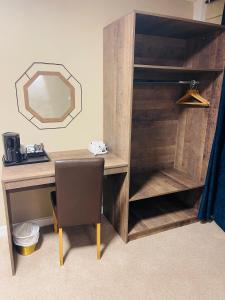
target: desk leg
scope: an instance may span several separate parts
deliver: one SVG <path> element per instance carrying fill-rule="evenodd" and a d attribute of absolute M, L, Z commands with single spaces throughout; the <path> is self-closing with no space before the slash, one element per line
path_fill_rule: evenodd
<path fill-rule="evenodd" d="M 4 200 L 4 203 L 6 219 L 7 231 L 8 237 L 9 255 L 10 253 L 11 269 L 12 275 L 15 275 L 15 266 L 14 253 L 12 235 L 12 229 L 11 212 L 10 199 L 10 195 L 9 191 L 6 191 L 3 183 L 2 186 Z"/>
<path fill-rule="evenodd" d="M 122 173 L 120 174 L 116 174 L 105 176 L 104 180 L 103 203 L 103 213 L 113 226 L 125 243 L 129 242 L 128 241 L 128 224 L 129 202 L 129 186 L 128 177 L 127 173 Z"/>

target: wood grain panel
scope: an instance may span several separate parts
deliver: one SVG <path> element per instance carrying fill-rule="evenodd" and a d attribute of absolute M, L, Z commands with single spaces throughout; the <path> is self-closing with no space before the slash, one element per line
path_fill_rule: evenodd
<path fill-rule="evenodd" d="M 174 167 L 183 171 L 192 176 L 198 181 L 204 181 L 207 169 L 216 123 L 222 83 L 223 73 L 219 74 L 206 74 L 199 77 L 201 93 L 204 97 L 210 101 L 210 107 L 206 109 L 185 108 L 180 114 L 178 122 L 178 129 L 176 153 Z M 217 36 L 221 43 L 219 43 L 215 38 L 210 46 L 209 44 L 206 48 L 210 54 L 212 66 L 221 66 L 224 62 L 224 56 L 219 50 L 224 43 L 221 40 L 221 34 Z M 204 55 L 200 55 L 198 53 L 192 57 L 194 65 L 204 63 L 204 59 L 210 59 Z M 219 56 L 221 60 L 217 60 Z"/>
<path fill-rule="evenodd" d="M 133 89 L 133 70 L 134 54 L 135 14 L 131 13 L 117 21 L 104 28 L 104 40 L 103 44 L 104 50 L 103 66 L 104 90 L 104 104 L 103 108 L 104 112 L 103 125 L 104 131 L 103 133 L 104 139 L 110 150 L 127 162 L 130 160 L 130 147 L 131 125 L 131 108 Z M 128 168 L 128 178 L 122 182 L 121 192 L 117 195 L 114 193 L 111 194 L 106 191 L 107 198 L 111 199 L 111 205 L 110 210 L 117 213 L 110 214 L 106 214 L 124 241 L 127 241 L 128 227 L 128 208 L 129 186 L 129 166 Z M 113 187 L 110 179 L 108 186 L 109 192 Z M 117 189 L 117 183 L 114 189 Z"/>
<path fill-rule="evenodd" d="M 55 182 L 55 166 L 54 164 L 56 160 L 77 159 L 88 158 L 92 158 L 96 157 L 87 150 L 73 150 L 71 151 L 61 151 L 49 153 L 49 156 L 51 160 L 50 162 L 33 164 L 15 166 L 5 167 L 2 168 L 2 182 L 4 182 L 5 189 L 8 190 L 20 188 L 51 184 Z M 115 174 L 123 172 L 127 172 L 128 168 L 126 162 L 112 153 L 109 153 L 101 156 L 105 159 L 105 175 Z"/>
<path fill-rule="evenodd" d="M 221 56 L 220 51 L 221 44 L 223 40 L 223 32 L 218 31 L 212 34 L 206 34 L 208 35 L 201 37 L 203 38 L 190 38 L 187 43 L 187 55 L 186 62 L 184 66 L 188 67 L 197 68 L 223 68 L 223 63 L 220 58 Z"/>
<path fill-rule="evenodd" d="M 124 242 L 127 242 L 128 230 L 128 204 L 127 187 L 129 183 L 127 173 L 122 174 L 113 175 L 105 177 L 104 184 L 104 190 L 103 195 L 104 199 L 103 204 L 103 212 L 106 217 L 111 223 L 115 229 L 120 235 Z"/>
<path fill-rule="evenodd" d="M 145 12 L 141 12 L 137 11 L 136 24 L 136 34 L 146 34 L 166 37 L 181 38 L 189 38 L 195 36 L 200 37 L 218 31 L 224 30 L 224 25 L 223 27 L 216 24 L 212 24 L 200 21 L 190 20 L 174 17 L 159 15 Z"/>
<path fill-rule="evenodd" d="M 173 86 L 164 84 L 160 85 L 148 84 L 144 85 L 135 85 L 133 95 L 133 109 L 134 111 L 138 110 L 161 109 L 170 109 L 179 110 L 179 106 L 175 106 L 176 98 L 182 96 L 182 95 L 187 87 L 184 87 L 180 85 Z"/>
<path fill-rule="evenodd" d="M 168 170 L 162 170 L 161 173 L 165 175 L 172 180 L 173 180 L 176 182 L 177 182 L 185 187 L 187 187 L 191 189 L 196 186 L 201 186 L 203 183 L 199 181 L 200 182 L 196 182 L 195 180 L 192 179 L 194 178 L 185 173 L 179 171 L 179 170 L 174 169 L 170 169 Z"/>
<path fill-rule="evenodd" d="M 40 186 L 46 186 L 55 185 L 55 179 L 54 175 L 53 177 L 49 176 L 51 177 L 46 177 L 30 179 L 20 180 L 16 181 L 8 182 L 5 183 L 5 188 L 6 190 L 15 191 L 24 189 L 29 187 L 37 189 Z"/>
<path fill-rule="evenodd" d="M 159 197 L 150 199 L 146 201 L 142 201 L 134 202 L 130 203 L 130 210 L 129 233 L 129 241 L 138 238 L 155 233 L 192 223 L 197 221 L 197 212 L 196 208 L 187 205 L 179 199 L 177 197 L 174 193 L 165 197 Z"/>
<path fill-rule="evenodd" d="M 174 103 L 182 94 L 183 87 L 178 86 L 161 86 L 147 85 L 145 86 L 135 86 L 133 100 L 132 132 L 131 147 L 131 167 L 132 173 L 160 168 L 168 168 L 172 166 L 174 162 L 177 131 L 177 121 L 179 117 L 180 107 Z"/>
<path fill-rule="evenodd" d="M 204 150 L 204 146 L 206 134 L 207 121 L 208 115 L 208 109 L 196 108 L 185 108 L 185 109 L 179 120 L 178 125 L 177 148 L 175 162 L 175 168 L 179 169 L 193 177 L 195 180 L 199 181 L 201 177 L 201 170 Z"/>
<path fill-rule="evenodd" d="M 2 183 L 3 197 L 5 211 L 7 230 L 8 241 L 9 251 L 10 261 L 11 267 L 11 271 L 12 275 L 15 275 L 16 267 L 16 262 L 14 258 L 13 240 L 12 233 L 12 218 L 11 211 L 10 196 L 9 192 L 5 189 L 4 183 Z"/>
<path fill-rule="evenodd" d="M 201 180 L 205 180 L 205 177 L 207 172 L 208 164 L 210 156 L 212 145 L 216 128 L 218 112 L 219 107 L 219 103 L 221 95 L 221 91 L 223 79 L 223 78 L 222 74 L 217 80 L 215 84 L 214 83 L 214 88 L 212 88 L 211 92 L 215 98 L 214 104 L 211 108 L 209 112 L 207 123 L 206 134 L 204 146 L 204 150 L 203 157 L 201 175 Z"/>
<path fill-rule="evenodd" d="M 182 39 L 179 39 L 163 37 L 147 35 L 136 34 L 135 39 L 135 64 L 143 64 L 173 66 L 184 66 L 184 61 L 186 57 L 186 40 Z"/>
<path fill-rule="evenodd" d="M 133 90 L 133 77 L 134 35 L 135 17 L 133 13 L 104 28 L 104 67 L 103 71 L 104 81 L 104 118 L 103 122 L 104 132 L 104 140 L 107 144 L 110 150 L 128 162 L 130 153 L 129 149 L 130 145 L 131 106 Z"/>
<path fill-rule="evenodd" d="M 153 70 L 157 71 L 172 72 L 193 73 L 197 73 L 202 72 L 200 73 L 213 72 L 221 72 L 224 70 L 221 68 L 209 67 L 204 65 L 204 67 L 193 66 L 191 67 L 181 67 L 173 66 L 155 65 L 136 64 L 133 66 L 137 69 Z"/>
<path fill-rule="evenodd" d="M 155 148 L 148 147 L 145 152 L 141 151 L 139 148 L 139 152 L 132 156 L 131 164 L 131 172 L 134 173 L 143 171 L 143 172 L 171 167 L 174 165 L 175 150 L 175 145 L 171 145 L 173 146 L 169 146 L 153 147 Z"/>
<path fill-rule="evenodd" d="M 6 190 L 10 190 L 11 193 L 13 191 L 25 189 L 29 187 L 31 189 L 36 189 L 40 187 L 53 186 L 55 185 L 55 176 L 48 176 L 50 177 L 45 177 L 29 179 L 13 181 L 9 182 L 5 182 L 5 184 L 4 185 Z M 110 175 L 114 174 L 127 173 L 128 167 L 126 166 L 122 167 L 118 167 L 108 168 L 104 170 L 104 175 Z"/>
<path fill-rule="evenodd" d="M 175 169 L 171 168 L 172 169 L 167 169 L 159 171 L 136 173 L 132 174 L 131 178 L 131 182 L 130 201 L 135 201 L 172 193 L 188 190 L 203 186 L 202 182 L 198 182 L 191 177 L 186 174 Z"/>
<path fill-rule="evenodd" d="M 137 152 L 141 152 L 143 155 L 152 149 L 156 147 L 168 146 L 172 146 L 176 144 L 177 121 L 178 120 L 168 120 L 164 121 L 157 121 L 151 122 L 147 124 L 149 126 L 138 126 L 138 125 L 133 129 L 134 135 L 135 138 L 132 141 L 132 147 L 137 151 L 134 151 L 133 155 L 135 156 Z"/>

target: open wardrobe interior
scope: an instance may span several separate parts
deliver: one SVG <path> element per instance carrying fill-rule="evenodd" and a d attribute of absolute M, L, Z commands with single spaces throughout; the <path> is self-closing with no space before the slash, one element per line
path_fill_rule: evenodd
<path fill-rule="evenodd" d="M 127 206 L 119 207 L 121 213 L 119 227 L 125 239 L 131 240 L 146 235 L 197 221 L 197 213 L 199 201 L 204 183 L 217 117 L 223 76 L 224 62 L 224 52 L 222 51 L 224 43 L 224 31 L 221 27 L 214 24 L 206 24 L 169 17 L 165 17 L 138 12 L 126 16 L 106 27 L 104 31 L 104 139 L 112 149 L 129 161 L 129 172 L 125 191 L 128 201 Z M 186 101 L 178 102 L 190 91 L 196 91 L 202 102 L 192 97 L 187 97 Z M 192 86 L 192 82 L 198 82 L 197 87 Z M 114 205 L 118 205 L 117 200 L 113 199 Z"/>

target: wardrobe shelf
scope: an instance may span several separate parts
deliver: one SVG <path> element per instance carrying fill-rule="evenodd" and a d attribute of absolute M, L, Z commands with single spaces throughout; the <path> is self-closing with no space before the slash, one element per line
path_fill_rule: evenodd
<path fill-rule="evenodd" d="M 134 64 L 134 68 L 136 69 L 155 70 L 163 71 L 168 72 L 184 72 L 189 73 L 194 72 L 192 73 L 207 72 L 223 72 L 223 68 L 199 68 L 181 67 L 170 66 L 156 65 L 137 64 Z"/>
<path fill-rule="evenodd" d="M 169 169 L 161 170 L 150 173 L 151 172 L 145 173 L 138 173 L 131 175 L 131 184 L 130 201 L 135 201 L 155 197 L 162 195 L 174 193 L 197 188 L 202 187 L 204 184 L 201 182 L 197 182 L 193 180 L 187 175 L 173 168 Z"/>
<path fill-rule="evenodd" d="M 180 199 L 177 198 L 172 194 L 165 197 L 159 197 L 159 199 L 150 199 L 146 201 L 131 202 L 129 208 L 129 218 L 128 241 L 133 240 L 145 236 L 177 227 L 192 223 L 197 221 L 197 210 L 195 207 L 191 207 L 186 204 Z"/>
<path fill-rule="evenodd" d="M 136 11 L 136 34 L 155 35 L 165 37 L 169 37 L 183 39 L 187 39 L 195 37 L 200 37 L 208 35 L 218 31 L 221 32 L 225 30 L 225 27 L 217 24 L 210 23 L 193 20 L 189 20 L 185 19 L 159 15 L 146 12 L 140 12 Z"/>

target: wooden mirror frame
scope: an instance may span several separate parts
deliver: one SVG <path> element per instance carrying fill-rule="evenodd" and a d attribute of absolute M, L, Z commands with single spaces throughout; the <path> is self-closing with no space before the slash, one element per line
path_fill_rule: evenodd
<path fill-rule="evenodd" d="M 75 109 L 75 89 L 66 79 L 60 72 L 44 71 L 37 71 L 31 79 L 25 84 L 23 88 L 24 90 L 24 94 L 25 106 L 28 111 L 35 117 L 43 123 L 60 122 L 64 121 L 69 114 Z M 42 75 L 45 76 L 56 76 L 62 80 L 65 85 L 69 88 L 70 92 L 71 99 L 70 101 L 70 105 L 67 110 L 63 113 L 61 117 L 56 118 L 45 118 L 43 117 L 30 106 L 29 96 L 28 91 L 29 88 L 37 78 Z"/>
<path fill-rule="evenodd" d="M 41 130 L 46 129 L 55 129 L 66 128 L 82 111 L 82 88 L 81 84 L 69 71 L 63 64 L 52 63 L 42 62 L 34 62 L 19 78 L 15 83 L 17 105 L 18 111 L 25 119 Z M 69 89 L 70 90 L 71 104 L 72 105 L 68 105 L 68 109 L 62 113 L 62 116 L 55 118 L 51 117 L 49 118 L 41 116 L 41 114 L 34 110 L 29 103 L 29 99 L 28 90 L 29 88 L 35 80 L 39 75 L 51 75 L 58 76 Z"/>

